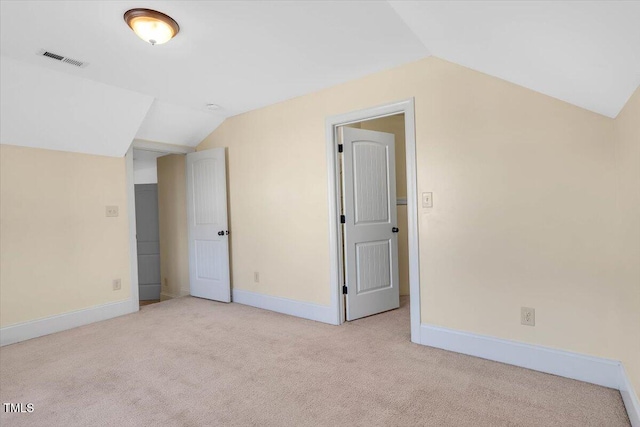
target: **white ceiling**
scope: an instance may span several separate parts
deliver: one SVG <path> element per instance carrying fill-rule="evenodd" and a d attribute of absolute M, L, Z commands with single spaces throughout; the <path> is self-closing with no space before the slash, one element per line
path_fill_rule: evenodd
<path fill-rule="evenodd" d="M 18 1 L 1 3 L 0 54 L 42 67 L 152 96 L 156 99 L 136 137 L 181 145 L 195 146 L 227 117 L 314 91 L 424 57 L 429 54 L 422 44 L 386 2 L 295 2 L 114 1 Z M 158 9 L 177 20 L 182 29 L 175 39 L 164 45 L 152 46 L 139 39 L 127 26 L 122 17 L 125 11 L 136 6 Z M 90 63 L 87 68 L 78 68 L 35 55 L 40 48 Z M 207 111 L 206 103 L 216 103 L 223 108 L 216 112 Z"/>
<path fill-rule="evenodd" d="M 503 79 L 610 117 L 615 117 L 640 83 L 640 1 L 480 1 L 391 1 L 391 5 L 421 40 L 433 55 Z"/>
<path fill-rule="evenodd" d="M 136 134 L 136 138 L 151 141 L 195 147 L 207 136 L 224 121 L 224 114 L 185 107 L 156 99 Z"/>
<path fill-rule="evenodd" d="M 275 2 L 145 1 L 0 1 L 0 55 L 14 70 L 2 82 L 2 142 L 23 145 L 51 144 L 53 148 L 120 156 L 134 137 L 194 147 L 225 118 L 389 68 L 433 54 L 614 118 L 640 81 L 640 2 L 393 2 L 363 1 Z M 176 38 L 165 45 L 152 46 L 138 39 L 122 20 L 123 13 L 134 6 L 158 9 L 176 18 L 182 29 Z M 90 63 L 87 68 L 77 68 L 35 55 L 41 48 Z M 90 90 L 86 93 L 74 90 L 90 81 L 119 99 L 101 98 Z M 68 108 L 51 113 L 52 120 L 34 123 L 33 118 L 42 116 L 66 96 Z M 126 115 L 120 129 L 109 129 L 102 115 Z M 33 90 L 30 79 L 59 81 L 55 89 Z M 60 133 L 78 126 L 85 131 L 102 132 L 95 139 Z M 204 108 L 207 103 L 217 103 L 223 108 L 213 112 Z M 20 73 L 16 64 L 41 70 Z M 139 105 L 151 105 L 140 118 Z M 133 137 L 125 126 L 136 127 Z M 7 122 L 14 130 L 4 131 Z"/>
<path fill-rule="evenodd" d="M 86 79 L 74 77 L 68 74 L 49 70 L 4 57 L 0 63 L 0 142 L 6 144 L 119 157 L 125 154 L 153 101 L 153 97 Z"/>

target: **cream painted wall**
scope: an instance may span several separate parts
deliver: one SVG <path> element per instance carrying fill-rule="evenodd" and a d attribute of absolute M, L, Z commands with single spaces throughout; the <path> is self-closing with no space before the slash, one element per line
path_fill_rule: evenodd
<path fill-rule="evenodd" d="M 186 156 L 177 154 L 160 157 L 157 161 L 158 193 L 159 215 L 161 277 L 162 285 L 161 296 L 162 300 L 168 299 L 189 294 L 189 279 L 186 202 Z"/>
<path fill-rule="evenodd" d="M 640 89 L 637 89 L 615 121 L 617 149 L 617 157 L 619 164 L 619 175 L 617 184 L 619 209 L 621 213 L 618 233 L 619 251 L 618 255 L 619 265 L 617 271 L 619 275 L 615 281 L 620 284 L 619 289 L 621 293 L 619 303 L 614 309 L 620 313 L 617 328 L 628 334 L 627 345 L 620 356 L 628 373 L 632 379 L 636 393 L 640 393 Z"/>
<path fill-rule="evenodd" d="M 400 114 L 366 121 L 359 123 L 361 129 L 371 130 L 395 134 L 396 184 L 396 190 L 397 198 L 407 198 L 406 167 L 405 130 L 404 114 Z M 409 271 L 408 236 L 408 221 L 406 205 L 398 205 L 397 208 L 398 236 L 398 258 L 400 291 L 400 295 L 409 295 Z"/>
<path fill-rule="evenodd" d="M 125 159 L 13 146 L 2 144 L 0 150 L 0 322 L 2 327 L 130 298 L 129 229 L 127 210 Z M 105 208 L 108 204 L 119 206 L 119 217 L 105 217 Z M 121 291 L 112 291 L 112 280 L 121 278 Z"/>
<path fill-rule="evenodd" d="M 637 330 L 620 310 L 635 284 L 615 281 L 619 264 L 615 234 L 617 168 L 613 120 L 504 81 L 433 57 L 228 119 L 197 147 L 228 146 L 230 205 L 233 226 L 233 271 L 235 288 L 326 305 L 330 302 L 325 120 L 328 116 L 415 97 L 418 180 L 418 192 L 433 191 L 434 209 L 419 211 L 419 230 L 422 322 L 619 360 Z M 536 307 L 536 327 L 520 326 L 520 306 Z M 261 271 L 261 284 L 253 283 L 253 271 Z"/>

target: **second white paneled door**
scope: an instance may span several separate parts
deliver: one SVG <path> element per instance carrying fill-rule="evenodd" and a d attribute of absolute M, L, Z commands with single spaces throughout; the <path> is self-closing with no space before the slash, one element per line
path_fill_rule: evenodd
<path fill-rule="evenodd" d="M 187 202 L 190 292 L 192 296 L 225 302 L 231 302 L 230 285 L 226 183 L 225 148 L 217 148 L 187 154 L 186 164 L 187 182 Z"/>
<path fill-rule="evenodd" d="M 346 289 L 346 320 L 353 320 L 399 307 L 398 240 L 396 201 L 395 157 L 395 138 L 393 134 L 344 127 L 340 129 L 343 148 L 342 160 L 344 217 L 344 269 Z"/>

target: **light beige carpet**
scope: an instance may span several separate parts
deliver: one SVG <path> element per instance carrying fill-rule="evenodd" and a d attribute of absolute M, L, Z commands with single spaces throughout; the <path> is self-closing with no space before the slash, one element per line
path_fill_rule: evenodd
<path fill-rule="evenodd" d="M 383 426 L 629 426 L 619 391 L 410 343 L 407 300 L 401 309 L 335 327 L 236 304 L 224 304 L 188 297 L 146 306 L 138 313 L 0 348 L 0 401 L 34 403 L 35 412 L 23 414 L 0 414 L 1 426 Z"/>

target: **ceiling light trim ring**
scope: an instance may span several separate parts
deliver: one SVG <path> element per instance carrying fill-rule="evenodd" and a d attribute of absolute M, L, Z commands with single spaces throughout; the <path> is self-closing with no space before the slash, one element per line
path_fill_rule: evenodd
<path fill-rule="evenodd" d="M 173 34 L 168 40 L 157 44 L 161 44 L 174 38 L 180 32 L 180 26 L 173 18 L 161 12 L 155 10 L 143 8 L 133 8 L 124 13 L 123 17 L 128 26 L 142 39 L 155 46 L 156 41 L 152 39 L 148 39 L 144 37 L 135 29 L 133 23 L 138 18 L 145 18 L 159 21 L 169 26 Z"/>

